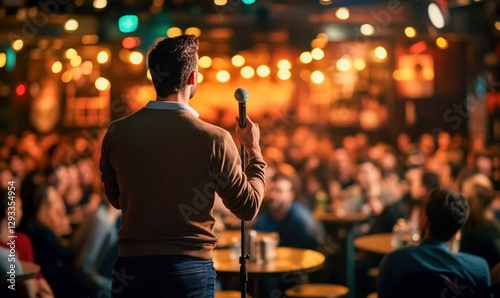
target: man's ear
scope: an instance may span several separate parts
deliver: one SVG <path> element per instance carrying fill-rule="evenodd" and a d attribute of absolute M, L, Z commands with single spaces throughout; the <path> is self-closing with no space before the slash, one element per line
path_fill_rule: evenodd
<path fill-rule="evenodd" d="M 197 73 L 196 71 L 192 71 L 190 75 L 188 81 L 188 85 L 194 85 L 197 79 Z"/>

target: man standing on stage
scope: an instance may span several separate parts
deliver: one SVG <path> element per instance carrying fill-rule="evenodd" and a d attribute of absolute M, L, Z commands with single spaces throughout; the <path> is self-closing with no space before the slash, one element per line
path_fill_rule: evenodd
<path fill-rule="evenodd" d="M 264 172 L 266 165 L 262 157 L 259 141 L 260 137 L 259 127 L 247 117 L 246 127 L 241 129 L 237 126 L 236 135 L 240 143 L 244 145 L 248 153 L 248 165 L 243 173 L 239 151 L 229 133 L 223 129 L 200 120 L 196 111 L 189 106 L 189 101 L 196 93 L 198 68 L 198 39 L 192 35 L 182 35 L 177 37 L 163 39 L 153 46 L 149 52 L 148 63 L 157 95 L 156 101 L 150 101 L 143 109 L 111 124 L 103 140 L 100 164 L 105 193 L 109 201 L 114 207 L 122 210 L 121 228 L 119 232 L 119 257 L 116 263 L 112 289 L 113 297 L 214 297 L 215 272 L 212 260 L 212 251 L 217 241 L 212 229 L 214 224 L 213 209 L 215 191 L 221 197 L 226 207 L 241 220 L 252 220 L 258 212 L 264 195 L 265 183 Z"/>

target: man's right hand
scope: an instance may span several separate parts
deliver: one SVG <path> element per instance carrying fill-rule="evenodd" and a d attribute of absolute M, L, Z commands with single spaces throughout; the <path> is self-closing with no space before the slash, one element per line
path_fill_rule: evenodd
<path fill-rule="evenodd" d="M 259 142 L 260 140 L 260 131 L 259 127 L 257 123 L 252 122 L 248 116 L 246 116 L 246 125 L 244 128 L 240 128 L 239 125 L 236 125 L 236 135 L 239 141 L 246 149 L 251 157 L 256 156 L 261 156 L 261 151 Z M 240 118 L 236 117 L 236 123 L 239 123 L 239 119 Z"/>

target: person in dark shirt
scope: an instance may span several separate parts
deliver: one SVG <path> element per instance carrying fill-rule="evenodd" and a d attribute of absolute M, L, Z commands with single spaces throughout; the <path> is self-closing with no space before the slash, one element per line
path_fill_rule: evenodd
<path fill-rule="evenodd" d="M 294 201 L 299 186 L 297 180 L 290 173 L 278 172 L 273 176 L 265 201 L 267 209 L 261 211 L 252 226 L 252 228 L 258 231 L 271 232 L 277 232 L 279 235 L 279 246 L 319 250 L 324 240 L 325 234 L 323 226 L 315 220 L 310 210 L 299 203 Z M 278 277 L 271 277 L 260 281 L 259 287 L 260 293 L 253 296 L 264 297 L 275 297 L 289 288 L 297 284 L 294 281 L 299 279 L 288 278 L 288 282 L 283 281 L 282 275 Z"/>
<path fill-rule="evenodd" d="M 438 188 L 431 193 L 424 207 L 427 223 L 425 227 L 425 237 L 420 245 L 402 248 L 385 255 L 380 265 L 377 286 L 378 298 L 391 297 L 391 291 L 399 282 L 409 275 L 426 272 L 436 272 L 455 277 L 460 286 L 462 293 L 453 293 L 457 296 L 463 293 L 466 297 L 473 297 L 491 284 L 488 265 L 484 259 L 467 253 L 455 253 L 451 251 L 448 243 L 465 224 L 469 213 L 469 209 L 465 198 L 460 194 L 451 190 Z M 448 289 L 443 285 L 443 291 Z"/>

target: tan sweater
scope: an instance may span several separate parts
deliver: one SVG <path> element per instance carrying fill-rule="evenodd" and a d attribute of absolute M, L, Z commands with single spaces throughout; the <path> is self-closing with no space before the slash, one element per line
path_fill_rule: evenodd
<path fill-rule="evenodd" d="M 218 193 L 226 207 L 242 220 L 252 220 L 258 212 L 264 195 L 265 185 L 264 171 L 267 164 L 259 157 L 250 159 L 246 169 L 246 174 L 242 172 L 239 151 L 229 133 L 223 129 L 200 120 L 185 110 L 159 110 L 143 108 L 134 114 L 114 122 L 110 126 L 103 140 L 100 164 L 101 176 L 107 198 L 114 207 L 122 210 L 121 226 L 118 243 L 120 256 L 171 255 L 185 255 L 208 259 L 212 259 L 212 251 L 216 243 L 216 238 L 213 233 L 214 217 L 213 219 L 214 192 Z"/>

